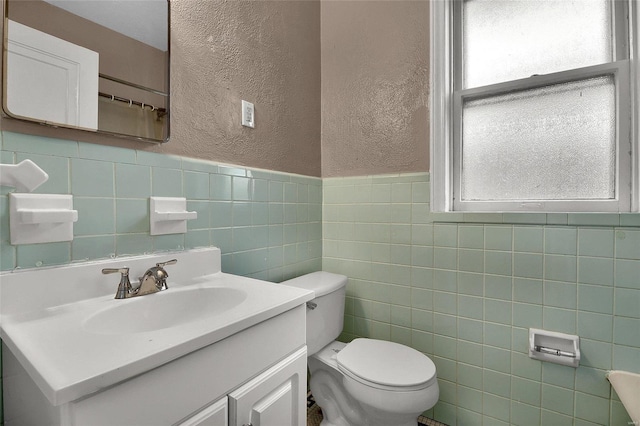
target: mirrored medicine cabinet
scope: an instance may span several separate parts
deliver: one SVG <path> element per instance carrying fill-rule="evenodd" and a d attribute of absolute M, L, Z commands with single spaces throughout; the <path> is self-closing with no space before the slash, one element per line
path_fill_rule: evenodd
<path fill-rule="evenodd" d="M 169 137 L 169 0 L 4 0 L 3 79 L 3 112 L 10 117 L 57 127 L 72 128 L 148 142 L 167 142 Z"/>

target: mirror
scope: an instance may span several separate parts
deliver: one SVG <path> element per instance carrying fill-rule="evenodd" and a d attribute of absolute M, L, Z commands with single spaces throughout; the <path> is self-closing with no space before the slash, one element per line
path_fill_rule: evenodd
<path fill-rule="evenodd" d="M 3 54 L 3 110 L 8 116 L 58 127 L 75 128 L 151 142 L 167 142 L 169 135 L 169 0 L 5 0 L 5 16 Z"/>

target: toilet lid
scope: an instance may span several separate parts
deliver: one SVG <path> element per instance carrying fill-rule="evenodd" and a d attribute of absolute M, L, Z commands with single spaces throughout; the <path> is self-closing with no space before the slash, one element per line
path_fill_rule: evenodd
<path fill-rule="evenodd" d="M 338 368 L 346 374 L 372 385 L 386 387 L 420 389 L 427 387 L 436 379 L 436 369 L 434 363 L 425 355 L 414 349 L 407 346 L 391 342 L 372 339 L 355 339 L 337 354 Z"/>

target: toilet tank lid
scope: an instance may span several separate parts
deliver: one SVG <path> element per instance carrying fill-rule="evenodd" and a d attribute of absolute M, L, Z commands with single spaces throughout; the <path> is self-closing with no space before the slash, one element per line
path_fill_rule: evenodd
<path fill-rule="evenodd" d="M 285 281 L 281 283 L 286 285 L 305 289 L 314 291 L 316 297 L 324 296 L 345 286 L 347 282 L 347 277 L 343 275 L 322 271 L 318 271 Z"/>
<path fill-rule="evenodd" d="M 366 339 L 360 338 L 354 340 L 337 354 L 337 361 L 339 369 L 372 384 L 391 387 L 418 389 L 432 384 L 436 379 L 436 366 L 427 356 L 416 350 L 407 346 L 392 342 L 373 339 Z"/>

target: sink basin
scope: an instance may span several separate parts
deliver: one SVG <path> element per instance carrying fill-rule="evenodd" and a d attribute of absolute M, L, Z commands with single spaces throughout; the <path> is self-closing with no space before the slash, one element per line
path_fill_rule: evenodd
<path fill-rule="evenodd" d="M 52 267 L 0 272 L 0 336 L 3 344 L 19 362 L 4 364 L 21 365 L 26 369 L 24 380 L 33 380 L 50 404 L 57 407 L 81 399 L 218 343 L 297 308 L 313 298 L 313 292 L 221 272 L 221 251 L 213 247 L 175 252 L 126 257 Z M 153 294 L 121 300 L 112 299 L 117 285 L 116 277 L 102 274 L 101 269 L 129 267 L 131 277 L 141 276 L 150 266 L 170 259 L 177 259 L 170 272 L 169 289 Z M 12 376 L 16 383 L 22 383 L 23 377 Z M 38 421 L 29 424 L 43 424 L 48 422 Z"/>
<path fill-rule="evenodd" d="M 87 331 L 99 334 L 130 334 L 148 332 L 174 327 L 222 313 L 237 306 L 245 300 L 248 295 L 243 291 L 238 289 L 226 287 L 208 287 L 206 288 L 190 288 L 186 289 L 172 288 L 158 293 L 121 300 L 113 300 L 109 302 L 110 306 L 95 313 L 86 319 L 83 323 L 83 328 Z"/>
<path fill-rule="evenodd" d="M 640 424 L 640 407 L 639 403 L 640 387 L 640 374 L 624 371 L 614 370 L 607 373 L 607 378 L 615 390 L 624 406 L 630 416 L 632 423 L 636 425 Z"/>

